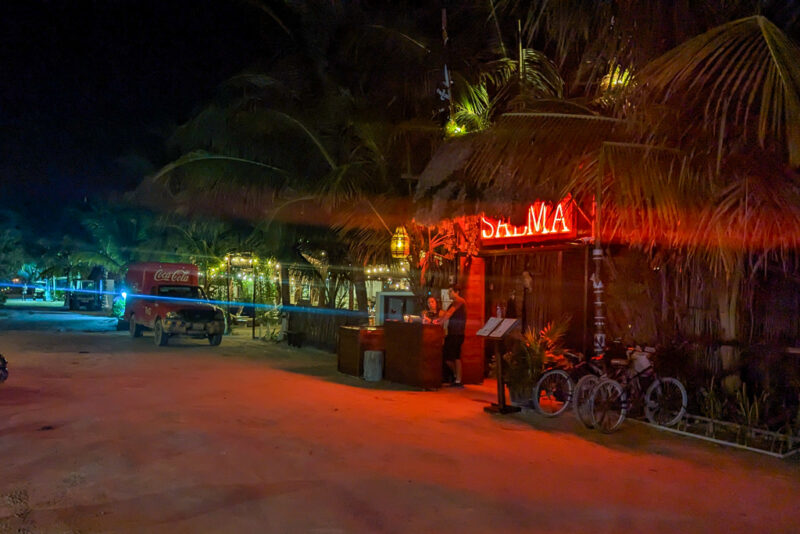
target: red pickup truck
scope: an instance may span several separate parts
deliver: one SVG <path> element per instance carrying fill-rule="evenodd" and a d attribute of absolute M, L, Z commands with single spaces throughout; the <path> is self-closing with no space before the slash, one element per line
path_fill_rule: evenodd
<path fill-rule="evenodd" d="M 198 338 L 208 338 L 210 345 L 220 345 L 225 326 L 224 312 L 220 308 L 211 304 L 198 284 L 198 267 L 192 264 L 147 262 L 129 265 L 126 277 L 126 284 L 129 290 L 127 296 L 124 317 L 129 323 L 131 337 L 140 337 L 144 328 L 153 329 L 156 346 L 165 346 L 171 336 L 182 335 Z"/>

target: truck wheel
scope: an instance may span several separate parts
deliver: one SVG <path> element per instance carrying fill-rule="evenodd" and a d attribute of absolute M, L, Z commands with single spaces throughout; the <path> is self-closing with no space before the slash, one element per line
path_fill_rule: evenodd
<path fill-rule="evenodd" d="M 163 326 L 161 320 L 157 318 L 154 325 L 154 341 L 157 346 L 166 346 L 168 342 L 168 334 L 163 331 Z"/>
<path fill-rule="evenodd" d="M 135 317 L 132 313 L 129 319 L 129 328 L 130 336 L 133 338 L 141 337 L 142 333 L 142 327 L 135 322 Z"/>
<path fill-rule="evenodd" d="M 216 346 L 220 345 L 222 338 L 222 334 L 209 334 L 208 336 L 209 344 L 212 346 Z"/>

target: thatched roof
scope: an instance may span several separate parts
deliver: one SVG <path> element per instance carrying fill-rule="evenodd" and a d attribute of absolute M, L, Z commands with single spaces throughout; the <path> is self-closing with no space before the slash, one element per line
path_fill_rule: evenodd
<path fill-rule="evenodd" d="M 752 146 L 750 152 L 740 152 L 739 159 L 730 159 L 716 175 L 713 164 L 704 165 L 680 150 L 633 142 L 637 133 L 622 121 L 586 115 L 512 114 L 505 115 L 492 130 L 453 141 L 441 147 L 421 177 L 417 192 L 417 221 L 428 224 L 447 218 L 484 212 L 520 220 L 530 200 L 558 200 L 568 193 L 578 200 L 593 200 L 602 166 L 603 212 L 603 239 L 649 248 L 658 246 L 677 248 L 693 254 L 711 256 L 718 264 L 723 251 L 780 254 L 800 248 L 800 179 L 782 167 L 779 153 Z"/>
<path fill-rule="evenodd" d="M 619 138 L 623 123 L 618 120 L 595 115 L 555 113 L 510 113 L 502 116 L 491 130 L 462 137 L 444 144 L 437 152 L 421 176 L 416 193 L 417 210 L 416 217 L 420 222 L 431 223 L 444 218 L 482 212 L 514 216 L 516 211 L 527 209 L 527 202 L 537 199 L 558 200 L 564 195 L 575 174 L 583 172 L 585 166 L 595 160 L 603 142 Z"/>

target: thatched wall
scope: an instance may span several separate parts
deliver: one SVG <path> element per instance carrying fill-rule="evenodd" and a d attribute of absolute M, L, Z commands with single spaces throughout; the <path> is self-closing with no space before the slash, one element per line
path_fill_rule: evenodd
<path fill-rule="evenodd" d="M 493 317 L 498 304 L 505 309 L 505 314 L 509 317 L 509 307 L 513 306 L 513 311 L 523 327 L 537 331 L 542 329 L 548 322 L 568 318 L 570 326 L 565 341 L 567 348 L 582 351 L 586 350 L 586 336 L 589 331 L 589 308 L 584 306 L 584 299 L 587 295 L 585 281 L 585 247 L 578 247 L 564 250 L 554 250 L 487 257 L 487 313 Z M 513 292 L 515 300 L 508 302 Z"/>
<path fill-rule="evenodd" d="M 289 331 L 295 333 L 301 333 L 303 344 L 331 351 L 336 351 L 339 327 L 353 325 L 366 324 L 367 318 L 365 313 L 339 309 L 317 308 L 309 307 L 295 309 L 289 312 Z"/>

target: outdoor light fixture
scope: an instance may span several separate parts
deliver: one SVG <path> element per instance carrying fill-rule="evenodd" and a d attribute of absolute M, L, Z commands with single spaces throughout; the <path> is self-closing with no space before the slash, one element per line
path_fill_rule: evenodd
<path fill-rule="evenodd" d="M 407 258 L 410 252 L 410 241 L 409 236 L 406 230 L 403 226 L 398 226 L 393 235 L 391 241 L 391 253 L 393 258 L 398 259 L 403 259 Z"/>

